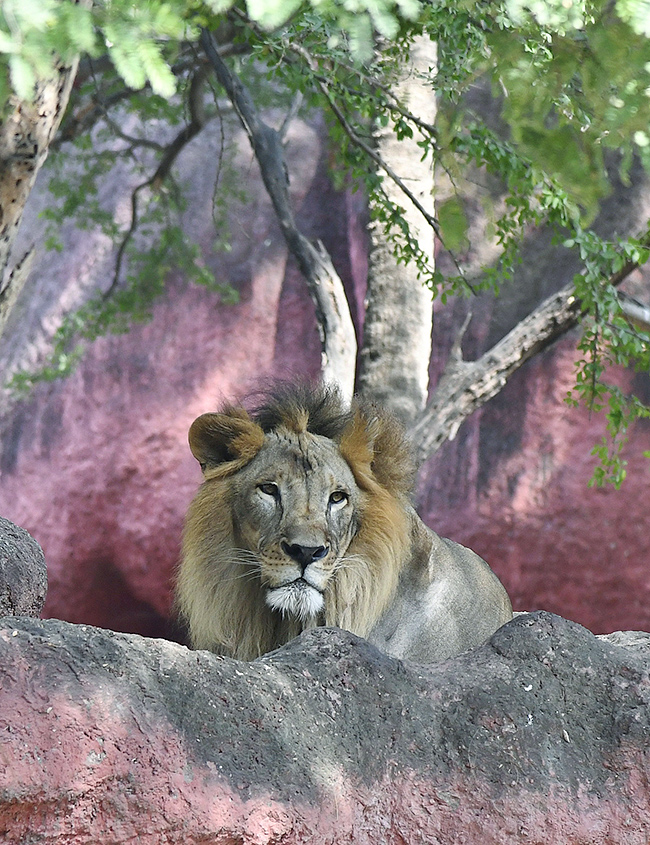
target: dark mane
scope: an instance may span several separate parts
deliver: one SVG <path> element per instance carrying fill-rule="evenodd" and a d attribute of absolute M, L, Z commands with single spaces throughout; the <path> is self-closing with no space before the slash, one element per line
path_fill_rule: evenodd
<path fill-rule="evenodd" d="M 272 389 L 266 396 L 264 401 L 252 411 L 251 416 L 265 433 L 282 426 L 298 431 L 306 431 L 335 440 L 339 440 L 343 432 L 353 419 L 353 414 L 346 406 L 336 386 L 286 385 L 282 384 Z"/>
<path fill-rule="evenodd" d="M 361 438 L 357 445 L 370 451 L 372 472 L 379 483 L 396 495 L 408 496 L 413 487 L 415 470 L 411 445 L 400 423 L 389 413 L 375 404 L 356 397 L 349 409 L 335 386 L 322 386 L 281 384 L 271 390 L 251 413 L 252 419 L 267 433 L 281 426 L 300 433 L 306 431 L 326 437 L 340 443 L 343 437 L 356 429 L 360 432 Z M 357 457 L 354 450 L 347 456 L 354 465 Z"/>

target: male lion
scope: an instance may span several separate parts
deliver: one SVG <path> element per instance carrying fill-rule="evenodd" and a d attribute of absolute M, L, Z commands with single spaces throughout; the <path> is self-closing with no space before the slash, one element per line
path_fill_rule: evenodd
<path fill-rule="evenodd" d="M 399 425 L 374 407 L 360 402 L 352 412 L 345 409 L 335 389 L 298 389 L 281 392 L 251 416 L 239 406 L 200 416 L 189 429 L 190 448 L 203 469 L 204 481 L 188 510 L 177 587 L 177 606 L 188 624 L 193 646 L 249 661 L 284 644 L 305 629 L 323 625 L 339 626 L 366 638 L 390 655 L 423 663 L 441 660 L 480 644 L 512 617 L 511 604 L 502 585 L 483 560 L 465 547 L 437 536 L 423 524 L 408 501 L 413 473 L 409 450 Z"/>

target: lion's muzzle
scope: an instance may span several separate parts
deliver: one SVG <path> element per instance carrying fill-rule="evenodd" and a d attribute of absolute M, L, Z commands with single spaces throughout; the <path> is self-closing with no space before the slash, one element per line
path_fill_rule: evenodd
<path fill-rule="evenodd" d="M 326 557 L 329 553 L 329 547 L 324 545 L 312 546 L 307 546 L 296 543 L 290 544 L 282 540 L 281 547 L 284 553 L 299 564 L 303 573 L 308 566 L 313 563 Z"/>

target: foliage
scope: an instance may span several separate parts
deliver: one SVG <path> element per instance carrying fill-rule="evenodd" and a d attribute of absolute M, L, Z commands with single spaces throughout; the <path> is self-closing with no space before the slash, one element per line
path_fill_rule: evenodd
<path fill-rule="evenodd" d="M 161 126 L 189 127 L 190 90 L 201 65 L 195 42 L 202 25 L 215 32 L 241 80 L 252 90 L 259 107 L 301 101 L 304 110 L 322 109 L 327 117 L 339 183 L 364 187 L 373 215 L 392 245 L 398 261 L 414 261 L 422 278 L 440 298 L 498 286 L 515 272 L 522 237 L 532 226 L 550 225 L 563 245 L 579 254 L 584 270 L 574 282 L 586 312 L 575 388 L 570 398 L 606 412 L 610 439 L 596 449 L 602 464 L 594 480 L 620 482 L 625 474 L 619 450 L 631 422 L 649 413 L 643 404 L 604 382 L 609 364 L 623 364 L 646 370 L 650 367 L 649 337 L 629 329 L 609 279 L 626 263 L 643 263 L 648 257 L 646 240 L 601 238 L 589 227 L 609 186 L 605 155 L 616 154 L 621 178 L 628 179 L 634 155 L 650 169 L 650 16 L 648 0 L 443 0 L 421 4 L 414 0 L 248 0 L 246 11 L 232 0 L 147 0 L 112 0 L 90 4 L 57 0 L 4 0 L 0 13 L 0 102 L 6 102 L 10 90 L 29 100 L 35 81 L 51 74 L 56 55 L 65 63 L 81 52 L 98 60 L 86 83 L 75 91 L 71 114 L 94 114 L 93 121 L 67 126 L 77 145 L 75 181 L 65 171 L 65 157 L 51 184 L 58 203 L 49 215 L 54 223 L 74 217 L 99 228 L 117 244 L 120 258 L 111 288 L 65 321 L 56 338 L 55 357 L 45 376 L 67 371 L 78 355 L 76 340 L 127 329 L 128 318 L 144 319 L 172 266 L 211 285 L 196 249 L 181 232 L 184 197 L 171 163 L 157 179 L 172 141 L 156 144 Z M 499 178 L 506 199 L 502 209 L 494 208 L 494 236 L 501 249 L 501 260 L 479 278 L 468 279 L 461 258 L 467 243 L 467 223 L 461 200 L 452 196 L 430 223 L 456 261 L 457 273 L 443 278 L 411 235 L 403 208 L 389 200 L 384 187 L 389 176 L 373 157 L 372 134 L 379 127 L 391 127 L 399 138 L 413 137 L 455 181 L 473 165 Z M 439 59 L 425 80 L 439 96 L 440 112 L 436 126 L 427 126 L 394 97 L 393 89 L 415 35 L 425 34 L 439 43 Z M 127 231 L 115 223 L 114 215 L 98 197 L 98 184 L 127 162 L 134 179 L 134 213 Z M 496 132 L 469 105 L 473 88 L 486 79 L 501 102 L 501 125 Z M 137 139 L 117 130 L 113 108 L 134 116 Z M 218 113 L 217 92 L 203 91 L 203 107 L 213 103 L 206 123 Z M 223 155 L 227 156 L 229 124 L 220 119 Z M 215 191 L 217 209 L 230 195 Z M 109 57 L 108 70 L 99 60 Z M 222 184 L 229 171 L 221 168 Z"/>
<path fill-rule="evenodd" d="M 79 52 L 96 56 L 106 51 L 118 72 L 129 87 L 139 89 L 148 83 L 154 92 L 169 97 L 175 90 L 175 80 L 170 65 L 178 42 L 197 39 L 197 25 L 205 25 L 233 7 L 235 0 L 208 0 L 204 3 L 181 0 L 148 0 L 136 3 L 131 0 L 99 0 L 91 3 L 72 0 L 3 0 L 0 10 L 0 107 L 6 102 L 12 90 L 23 100 L 30 100 L 36 81 L 51 76 L 58 60 L 67 65 Z M 346 33 L 356 55 L 362 57 L 371 54 L 373 29 L 389 39 L 396 35 L 402 19 L 413 20 L 418 17 L 420 5 L 418 0 L 347 0 L 346 4 L 331 0 L 312 0 L 312 4 L 322 18 Z M 273 28 L 280 25 L 300 10 L 302 0 L 249 0 L 247 6 L 250 19 L 264 27 Z"/>

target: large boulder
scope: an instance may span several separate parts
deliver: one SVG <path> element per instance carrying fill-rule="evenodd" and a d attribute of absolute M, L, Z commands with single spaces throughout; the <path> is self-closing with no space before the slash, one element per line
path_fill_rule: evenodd
<path fill-rule="evenodd" d="M 1 708 L 0 713 L 0 827 L 3 843 L 106 843 L 246 845 L 434 843 L 476 845 L 521 842 L 567 845 L 645 845 L 650 838 L 650 690 L 646 638 L 626 640 L 627 647 L 600 640 L 580 626 L 545 613 L 520 616 L 497 632 L 485 646 L 439 665 L 420 667 L 389 658 L 350 633 L 329 629 L 312 630 L 276 652 L 249 664 L 186 649 L 180 645 L 55 621 L 4 619 L 0 631 Z"/>
<path fill-rule="evenodd" d="M 37 617 L 41 614 L 47 593 L 47 571 L 43 551 L 37 542 L 23 529 L 0 516 L 0 616 L 13 616 L 24 615 Z"/>

